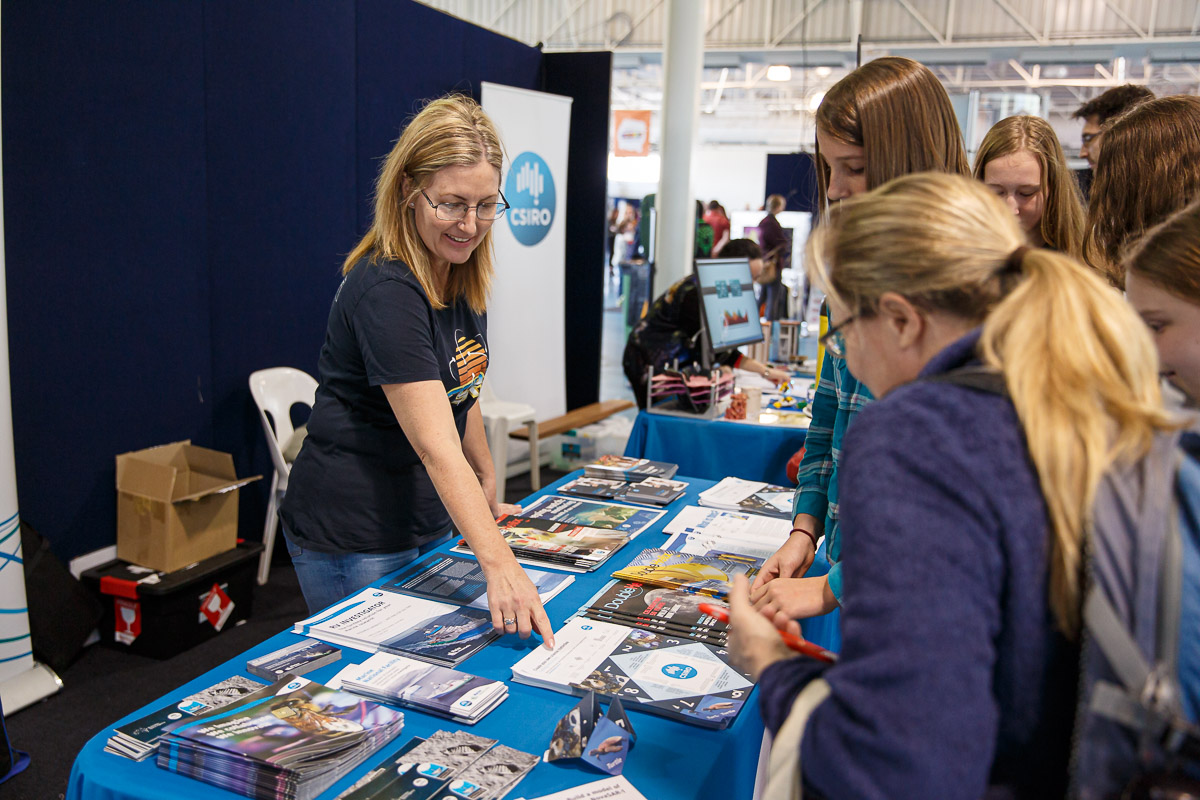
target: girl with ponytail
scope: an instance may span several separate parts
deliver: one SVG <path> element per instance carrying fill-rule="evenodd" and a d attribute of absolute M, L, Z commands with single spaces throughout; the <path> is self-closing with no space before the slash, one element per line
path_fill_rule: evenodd
<path fill-rule="evenodd" d="M 842 661 L 826 670 L 815 661 L 789 659 L 770 623 L 751 609 L 744 580 L 731 592 L 735 657 L 759 679 L 763 720 L 776 732 L 794 706 L 813 705 L 799 749 L 805 784 L 824 797 L 1063 797 L 1075 698 L 1085 529 L 1100 477 L 1114 461 L 1139 458 L 1156 432 L 1173 425 L 1161 406 L 1153 344 L 1133 310 L 1093 271 L 1053 251 L 1030 248 L 1013 214 L 983 184 L 954 176 L 924 173 L 897 179 L 835 210 L 810 242 L 809 275 L 826 293 L 838 323 L 829 347 L 843 352 L 850 370 L 880 399 L 862 411 L 845 439 L 842 526 L 848 542 L 843 575 L 850 601 L 844 608 Z M 1008 395 L 971 388 L 952 376 L 963 367 L 1002 380 Z"/>

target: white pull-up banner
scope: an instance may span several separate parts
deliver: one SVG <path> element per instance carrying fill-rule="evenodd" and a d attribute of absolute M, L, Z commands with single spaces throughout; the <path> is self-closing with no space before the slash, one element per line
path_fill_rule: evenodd
<path fill-rule="evenodd" d="M 571 98 L 484 82 L 482 86 L 482 106 L 496 125 L 507 154 L 501 187 L 511 209 L 493 227 L 496 256 L 496 272 L 488 314 L 489 380 L 499 400 L 532 404 L 540 421 L 565 413 L 565 207 Z M 588 258 L 602 255 L 584 254 Z"/>

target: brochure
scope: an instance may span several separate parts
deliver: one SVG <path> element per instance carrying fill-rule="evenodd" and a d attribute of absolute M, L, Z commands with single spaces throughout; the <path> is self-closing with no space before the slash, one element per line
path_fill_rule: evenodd
<path fill-rule="evenodd" d="M 726 511 L 685 505 L 664 527 L 663 532 L 667 534 L 684 533 L 690 535 L 703 534 L 722 537 L 732 540 L 744 540 L 762 544 L 773 544 L 776 549 L 789 537 L 791 529 L 791 520 L 782 520 L 749 513 Z"/>
<path fill-rule="evenodd" d="M 576 479 L 558 488 L 558 494 L 603 499 L 614 499 L 624 502 L 658 506 L 666 505 L 682 496 L 686 491 L 688 486 L 687 482 L 655 478 L 649 478 L 634 482 L 584 476 Z"/>
<path fill-rule="evenodd" d="M 619 695 L 627 710 L 643 710 L 707 728 L 725 728 L 733 722 L 754 687 L 748 676 L 730 665 L 728 651 L 712 645 L 577 617 L 557 630 L 555 649 L 536 648 L 512 667 L 514 681 L 571 694 L 581 694 L 591 689 L 600 694 Z"/>
<path fill-rule="evenodd" d="M 750 579 L 758 572 L 757 560 L 730 555 L 723 557 L 698 556 L 652 548 L 644 550 L 625 566 L 612 574 L 614 578 L 658 586 L 684 589 L 690 592 L 724 599 L 728 592 L 728 584 L 735 575 L 741 574 Z"/>
<path fill-rule="evenodd" d="M 566 498 L 554 496 L 545 496 L 523 509 L 519 517 L 525 520 L 544 520 L 586 527 L 616 530 L 626 533 L 632 539 L 655 523 L 665 512 L 610 503 L 606 503 L 576 498 Z"/>
<path fill-rule="evenodd" d="M 338 660 L 341 656 L 341 650 L 327 643 L 308 638 L 258 658 L 247 661 L 246 670 L 252 674 L 272 681 L 280 679 L 287 674 L 298 676 Z"/>
<path fill-rule="evenodd" d="M 508 695 L 506 683 L 478 677 L 458 670 L 433 665 L 399 655 L 379 653 L 368 658 L 354 670 L 342 672 L 341 685 L 344 689 L 380 702 L 410 706 L 472 726 L 503 701 Z"/>
<path fill-rule="evenodd" d="M 559 487 L 557 492 L 561 494 L 603 499 L 612 499 L 621 495 L 630 484 L 628 481 L 617 479 L 590 477 L 584 476 L 571 481 Z"/>
<path fill-rule="evenodd" d="M 793 516 L 793 489 L 757 481 L 750 481 L 734 477 L 726 477 L 709 489 L 700 492 L 699 501 L 702 506 L 764 515 L 782 519 L 791 520 Z"/>
<path fill-rule="evenodd" d="M 607 560 L 629 540 L 629 535 L 620 531 L 584 527 L 570 524 L 505 516 L 496 522 L 519 563 L 532 563 L 577 572 L 591 571 Z M 463 553 L 471 552 L 465 541 L 461 540 L 451 551 Z"/>
<path fill-rule="evenodd" d="M 385 590 L 487 610 L 486 578 L 478 561 L 458 556 L 437 554 L 428 557 L 406 568 L 380 587 Z M 573 576 L 525 568 L 526 574 L 537 589 L 542 603 L 546 603 L 574 581 Z"/>
<path fill-rule="evenodd" d="M 501 635 L 493 629 L 490 612 L 437 602 L 374 588 L 367 588 L 334 606 L 295 624 L 292 632 L 336 645 L 371 652 L 380 651 L 398 653 L 445 666 L 456 666 Z"/>
<path fill-rule="evenodd" d="M 635 481 L 653 477 L 669 479 L 674 476 L 678 468 L 676 464 L 615 455 L 604 455 L 584 467 L 585 476 L 612 478 L 629 481 Z"/>
<path fill-rule="evenodd" d="M 532 800 L 646 800 L 645 796 L 640 793 L 622 774 L 593 782 L 549 795 L 544 795 Z"/>

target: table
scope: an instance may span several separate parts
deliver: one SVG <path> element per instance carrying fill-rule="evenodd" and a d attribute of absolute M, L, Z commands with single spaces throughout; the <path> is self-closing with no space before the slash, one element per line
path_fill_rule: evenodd
<path fill-rule="evenodd" d="M 806 429 L 786 426 L 771 426 L 721 420 L 696 419 L 648 413 L 642 409 L 636 418 L 624 454 L 628 456 L 678 464 L 680 474 L 716 481 L 730 475 L 749 480 L 757 480 L 785 486 L 793 485 L 786 475 L 787 461 L 804 445 Z"/>
<path fill-rule="evenodd" d="M 763 727 L 755 694 L 729 729 L 715 732 L 635 711 L 629 713 L 638 738 L 624 773 L 645 796 L 659 800 L 702 798 L 751 798 L 759 761 Z M 239 795 L 156 767 L 153 759 L 138 763 L 102 751 L 113 727 L 132 721 L 176 699 L 204 688 L 234 674 L 245 674 L 245 662 L 296 641 L 301 637 L 284 631 L 101 731 L 89 740 L 74 761 L 66 800 L 229 800 Z M 404 731 L 382 752 L 388 752 L 414 736 L 427 736 L 440 729 L 465 729 L 527 752 L 541 754 L 548 744 L 556 721 L 579 701 L 572 696 L 511 682 L 511 666 L 537 644 L 536 640 L 507 636 L 492 643 L 460 666 L 469 673 L 509 681 L 510 697 L 475 726 L 469 727 L 406 708 Z M 545 606 L 553 625 L 558 626 L 604 584 L 610 574 L 646 547 L 660 546 L 665 540 L 660 528 L 686 504 L 695 504 L 698 492 L 711 486 L 711 481 L 681 477 L 690 483 L 688 494 L 671 504 L 656 526 L 642 533 L 595 573 L 576 575 L 576 581 Z M 513 791 L 511 797 L 536 797 L 603 778 L 603 773 L 573 762 L 540 763 Z M 836 614 L 804 622 L 805 635 L 825 646 L 836 646 Z M 329 679 L 348 663 L 363 661 L 369 654 L 343 647 L 342 659 L 304 676 L 320 682 Z M 379 753 L 329 789 L 321 798 L 334 798 L 379 759 Z M 553 492 L 559 485 L 579 475 L 577 471 L 531 496 L 530 500 Z M 821 552 L 811 574 L 822 574 L 828 567 Z"/>

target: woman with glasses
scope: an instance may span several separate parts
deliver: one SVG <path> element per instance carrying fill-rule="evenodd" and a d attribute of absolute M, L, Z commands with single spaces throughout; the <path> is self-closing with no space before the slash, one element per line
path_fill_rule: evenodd
<path fill-rule="evenodd" d="M 535 630 L 552 644 L 552 632 L 536 591 L 498 532 L 494 517 L 509 510 L 496 501 L 494 471 L 477 400 L 487 367 L 486 303 L 493 274 L 492 225 L 508 209 L 500 189 L 502 147 L 492 122 L 472 99 L 454 94 L 429 103 L 405 128 L 379 172 L 373 225 L 344 262 L 342 284 L 335 293 L 319 362 L 320 380 L 305 442 L 292 468 L 281 512 L 287 543 L 309 610 L 317 611 L 407 563 L 448 538 L 452 527 L 469 542 L 487 578 L 490 610 L 496 629 L 526 637 Z"/>
<path fill-rule="evenodd" d="M 846 76 L 827 92 L 816 114 L 818 191 L 820 209 L 863 193 L 901 175 L 923 170 L 970 175 L 957 120 L 945 89 L 928 68 L 903 57 L 885 57 L 871 61 Z M 839 606 L 843 597 L 841 573 L 842 540 L 839 534 L 839 466 L 842 440 L 855 415 L 872 397 L 840 356 L 842 331 L 848 323 L 834 314 L 825 340 L 826 352 L 812 406 L 812 420 L 806 437 L 805 454 L 798 471 L 792 534 L 780 550 L 768 559 L 752 586 L 752 599 L 759 610 L 781 628 L 800 632 L 796 619 L 824 614 Z M 832 565 L 827 577 L 803 578 L 814 558 L 817 541 L 822 534 L 826 537 L 826 554 Z"/>
<path fill-rule="evenodd" d="M 1131 308 L 1098 274 L 1065 255 L 1030 246 L 1014 215 L 980 182 L 953 175 L 923 173 L 900 178 L 834 211 L 810 243 L 809 272 L 842 323 L 838 340 L 848 365 L 878 399 L 860 413 L 844 442 L 842 527 L 850 545 L 843 563 L 849 600 L 842 611 L 843 648 L 836 666 L 790 656 L 776 630 L 751 607 L 744 578 L 731 591 L 731 652 L 758 680 L 763 718 L 783 756 L 799 757 L 805 788 L 823 798 L 1034 798 L 1065 797 L 1076 698 L 1085 534 L 1098 484 L 1109 465 L 1144 455 L 1156 433 L 1174 426 L 1161 404 L 1153 342 Z"/>

